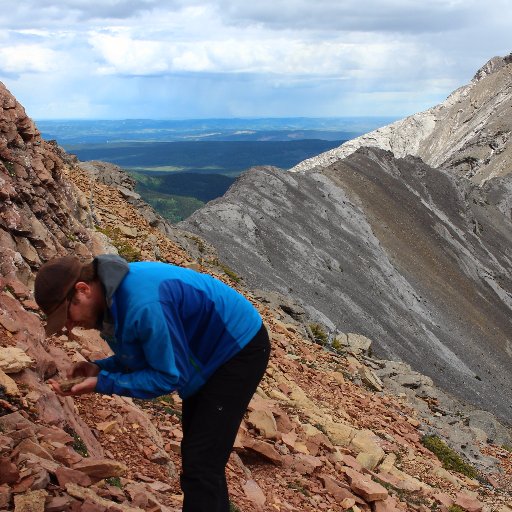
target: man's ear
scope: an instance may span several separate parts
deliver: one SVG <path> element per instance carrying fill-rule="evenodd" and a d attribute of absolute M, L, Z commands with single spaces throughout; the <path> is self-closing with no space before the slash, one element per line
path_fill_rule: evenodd
<path fill-rule="evenodd" d="M 80 281 L 75 284 L 75 291 L 78 293 L 88 296 L 91 292 L 91 288 L 89 284 L 85 282 Z"/>

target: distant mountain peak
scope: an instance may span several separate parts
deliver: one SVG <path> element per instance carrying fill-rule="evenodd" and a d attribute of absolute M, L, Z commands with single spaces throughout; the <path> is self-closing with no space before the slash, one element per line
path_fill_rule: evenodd
<path fill-rule="evenodd" d="M 302 172 L 318 167 L 332 164 L 344 158 L 363 146 L 376 147 L 390 151 L 399 159 L 408 155 L 419 157 L 431 167 L 443 167 L 467 178 L 480 185 L 491 178 L 509 173 L 512 169 L 512 146 L 506 144 L 512 132 L 512 54 L 505 57 L 494 57 L 481 68 L 470 83 L 454 91 L 443 103 L 351 140 L 334 149 L 302 162 L 292 168 L 291 171 Z"/>

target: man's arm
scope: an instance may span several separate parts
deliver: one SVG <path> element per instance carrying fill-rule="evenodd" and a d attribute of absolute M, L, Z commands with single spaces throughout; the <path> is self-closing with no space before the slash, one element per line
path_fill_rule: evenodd
<path fill-rule="evenodd" d="M 132 318 L 129 332 L 132 332 L 135 340 L 142 345 L 145 361 L 147 366 L 142 369 L 128 373 L 105 366 L 101 364 L 104 360 L 100 361 L 101 369 L 96 387 L 97 392 L 105 394 L 115 394 L 140 398 L 152 398 L 169 393 L 177 388 L 180 377 L 180 373 L 177 368 L 171 335 L 171 329 L 162 310 L 160 302 L 153 302 L 140 308 L 135 318 Z M 177 330 L 173 330 L 173 337 L 181 337 Z M 184 340 L 180 340 L 179 346 L 186 346 Z"/>

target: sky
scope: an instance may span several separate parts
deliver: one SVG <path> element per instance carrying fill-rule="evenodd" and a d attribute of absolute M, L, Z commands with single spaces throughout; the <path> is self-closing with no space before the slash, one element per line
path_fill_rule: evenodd
<path fill-rule="evenodd" d="M 479 1 L 475 0 L 57 0 L 2 0 L 0 19 L 0 79 L 34 119 L 174 119 L 252 117 L 319 117 L 380 116 L 401 117 L 425 110 L 444 100 L 453 90 L 469 82 L 480 67 L 493 56 L 507 56 L 512 50 L 512 12 L 510 0 Z"/>

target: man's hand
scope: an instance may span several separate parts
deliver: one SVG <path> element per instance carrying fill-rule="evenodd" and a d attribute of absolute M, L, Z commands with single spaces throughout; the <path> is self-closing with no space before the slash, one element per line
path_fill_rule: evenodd
<path fill-rule="evenodd" d="M 86 377 L 96 377 L 100 371 L 100 367 L 94 363 L 86 361 L 80 361 L 72 366 L 67 372 L 67 378 Z"/>
<path fill-rule="evenodd" d="M 97 376 L 92 376 L 90 377 L 86 377 L 83 381 L 79 383 L 74 385 L 69 391 L 64 391 L 62 390 L 58 381 L 52 379 L 48 380 L 48 383 L 52 388 L 55 393 L 60 396 L 71 396 L 80 395 L 88 393 L 94 392 L 96 387 L 97 381 Z"/>

